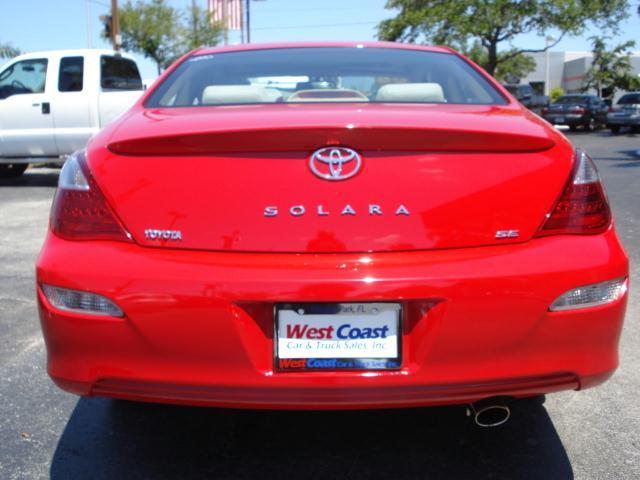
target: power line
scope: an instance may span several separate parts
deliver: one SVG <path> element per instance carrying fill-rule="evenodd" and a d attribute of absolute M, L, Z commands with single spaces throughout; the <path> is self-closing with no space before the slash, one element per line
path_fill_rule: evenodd
<path fill-rule="evenodd" d="M 102 2 L 98 0 L 85 0 L 87 1 L 94 4 L 103 6 L 104 7 L 110 8 L 110 5 L 104 2 Z"/>
<path fill-rule="evenodd" d="M 368 21 L 366 22 L 358 22 L 342 23 L 326 24 L 304 25 L 292 25 L 284 26 L 268 27 L 264 27 L 252 28 L 252 30 L 280 30 L 289 29 L 312 28 L 340 27 L 343 26 L 368 25 L 378 24 L 380 21 Z"/>
<path fill-rule="evenodd" d="M 260 14 L 273 13 L 280 13 L 303 12 L 327 11 L 327 7 L 319 8 L 306 8 L 284 9 L 274 9 L 268 8 L 266 3 L 264 8 L 260 8 Z M 341 8 L 331 8 L 331 12 L 353 11 L 357 10 L 362 12 L 362 8 L 349 7 L 345 8 Z"/>

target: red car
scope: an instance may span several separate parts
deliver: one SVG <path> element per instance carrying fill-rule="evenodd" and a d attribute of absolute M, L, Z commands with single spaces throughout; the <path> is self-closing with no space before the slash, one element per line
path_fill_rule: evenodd
<path fill-rule="evenodd" d="M 617 348 L 627 301 L 628 260 L 614 228 L 607 199 L 593 161 L 537 116 L 530 113 L 479 67 L 450 49 L 386 43 L 315 43 L 241 46 L 193 51 L 173 65 L 132 109 L 106 128 L 64 165 L 53 205 L 49 232 L 37 264 L 37 288 L 41 320 L 48 351 L 48 372 L 60 387 L 75 394 L 194 405 L 290 409 L 376 408 L 483 402 L 509 413 L 495 398 L 518 398 L 562 390 L 587 388 L 607 380 L 618 364 Z"/>

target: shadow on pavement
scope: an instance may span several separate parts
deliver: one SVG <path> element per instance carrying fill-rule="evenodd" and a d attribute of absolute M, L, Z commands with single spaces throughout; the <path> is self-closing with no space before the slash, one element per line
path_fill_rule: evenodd
<path fill-rule="evenodd" d="M 636 160 L 636 161 L 627 162 L 615 164 L 614 163 L 613 167 L 618 168 L 629 168 L 640 167 L 640 160 Z"/>
<path fill-rule="evenodd" d="M 640 150 L 624 150 L 616 152 L 622 155 L 627 158 L 622 158 L 618 157 L 607 159 L 607 160 L 620 162 L 612 165 L 613 167 L 618 168 L 629 168 L 640 167 Z"/>
<path fill-rule="evenodd" d="M 564 448 L 540 399 L 532 399 L 516 403 L 511 422 L 497 429 L 479 429 L 465 416 L 465 407 L 443 407 L 423 409 L 335 412 L 294 412 L 226 410 L 132 403 L 95 398 L 79 400 L 58 443 L 51 465 L 52 480 L 97 478 L 138 479 L 269 479 L 274 478 L 301 479 L 416 479 L 421 478 L 472 479 L 573 479 L 573 472 Z"/>
<path fill-rule="evenodd" d="M 10 187 L 17 187 L 21 186 L 28 187 L 56 187 L 60 171 L 60 169 L 29 169 L 21 176 L 13 178 L 0 178 L 0 188 L 9 186 Z"/>
<path fill-rule="evenodd" d="M 629 129 L 625 130 L 621 130 L 620 132 L 615 134 L 611 132 L 607 129 L 600 129 L 592 131 L 581 129 L 576 130 L 572 131 L 566 129 L 561 131 L 568 137 L 577 136 L 596 136 L 604 138 L 613 138 L 620 137 L 633 138 L 637 138 L 639 132 L 634 132 Z"/>

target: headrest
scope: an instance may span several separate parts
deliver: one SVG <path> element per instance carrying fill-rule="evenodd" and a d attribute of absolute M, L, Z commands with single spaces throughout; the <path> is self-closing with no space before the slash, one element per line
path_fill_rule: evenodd
<path fill-rule="evenodd" d="M 202 105 L 223 104 L 243 104 L 258 103 L 273 102 L 272 95 L 270 95 L 264 87 L 252 85 L 215 85 L 213 86 L 208 86 L 203 90 L 202 101 Z"/>
<path fill-rule="evenodd" d="M 347 89 L 312 89 L 310 90 L 301 90 L 293 93 L 287 100 L 287 102 L 367 102 L 368 98 L 359 91 Z"/>
<path fill-rule="evenodd" d="M 442 103 L 446 102 L 442 88 L 438 83 L 393 83 L 382 86 L 378 91 L 376 97 L 376 101 L 381 102 L 404 102 L 427 103 Z"/>

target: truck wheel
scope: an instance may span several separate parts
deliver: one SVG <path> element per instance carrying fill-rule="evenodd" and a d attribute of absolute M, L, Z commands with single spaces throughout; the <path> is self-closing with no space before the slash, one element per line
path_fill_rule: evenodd
<path fill-rule="evenodd" d="M 0 164 L 0 178 L 13 178 L 18 177 L 24 173 L 28 166 L 28 164 Z"/>
<path fill-rule="evenodd" d="M 620 126 L 618 125 L 610 125 L 609 128 L 612 134 L 618 134 L 620 130 Z"/>

